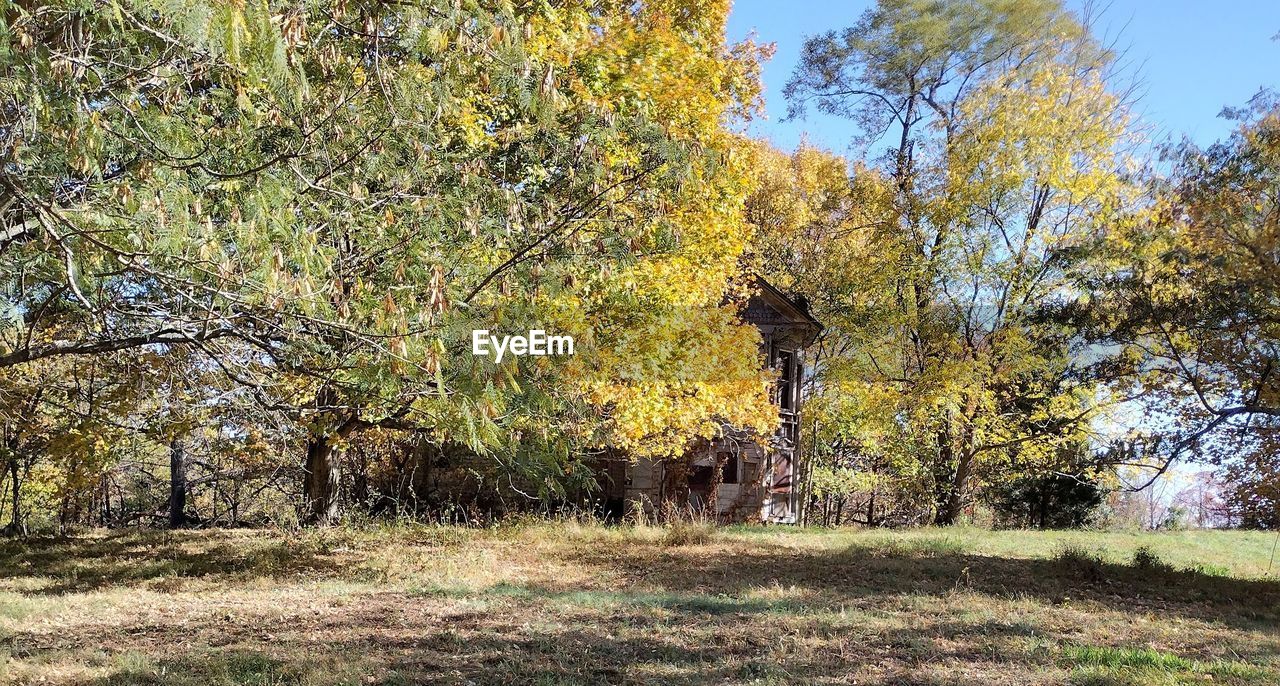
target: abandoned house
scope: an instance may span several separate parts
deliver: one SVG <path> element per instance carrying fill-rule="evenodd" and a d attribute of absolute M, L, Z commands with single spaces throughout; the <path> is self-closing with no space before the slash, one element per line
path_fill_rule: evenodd
<path fill-rule="evenodd" d="M 793 487 L 800 422 L 803 353 L 822 329 L 803 303 L 792 299 L 762 279 L 757 279 L 753 293 L 740 310 L 743 319 L 759 328 L 762 340 L 761 360 L 779 373 L 773 396 L 781 419 L 778 431 L 769 437 L 754 436 L 726 426 L 717 439 L 697 443 L 680 458 L 640 459 L 605 448 L 592 456 L 594 481 L 600 489 L 572 493 L 562 501 L 529 498 L 538 485 L 460 444 L 435 445 L 426 440 L 388 445 L 391 469 L 374 472 L 370 467 L 378 462 L 364 453 L 367 446 L 352 450 L 354 460 L 347 488 L 357 499 L 394 512 L 432 512 L 443 518 L 465 522 L 538 507 L 549 513 L 564 503 L 593 507 L 607 519 L 618 520 L 628 516 L 698 515 L 727 522 L 794 523 L 797 511 Z"/>
<path fill-rule="evenodd" d="M 779 373 L 773 395 L 782 421 L 775 435 L 768 437 L 751 436 L 727 426 L 720 437 L 696 446 L 680 460 L 629 459 L 623 456 L 606 461 L 602 480 L 607 513 L 613 516 L 634 514 L 637 507 L 652 515 L 669 505 L 722 521 L 794 523 L 796 514 L 794 482 L 799 437 L 804 349 L 813 343 L 823 326 L 809 314 L 807 306 L 788 297 L 763 279 L 757 278 L 755 291 L 742 310 L 743 319 L 759 328 L 762 338 L 761 358 Z"/>

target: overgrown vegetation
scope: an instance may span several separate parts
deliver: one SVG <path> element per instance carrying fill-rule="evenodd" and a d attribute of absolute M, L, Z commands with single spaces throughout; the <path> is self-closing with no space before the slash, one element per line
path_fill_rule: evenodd
<path fill-rule="evenodd" d="M 1263 686 L 1280 680 L 1280 583 L 1267 570 L 1271 537 L 1251 532 L 1094 533 L 1084 532 L 993 532 L 956 528 L 896 532 L 740 527 L 696 530 L 655 527 L 602 527 L 591 523 L 530 521 L 483 529 L 414 525 L 312 529 L 290 534 L 265 531 L 101 532 L 75 539 L 10 542 L 0 547 L 0 630 L 8 656 L 3 679 L 21 684 L 385 684 L 430 683 L 657 684 L 750 683 L 966 683 L 980 676 L 981 683 L 1168 684 L 1216 683 Z M 1137 562 L 1141 556 L 1167 560 L 1167 569 Z M 1066 560 L 1085 560 L 1092 573 L 1086 577 Z M 1196 570 L 1207 563 L 1223 566 L 1217 575 Z"/>
<path fill-rule="evenodd" d="M 1089 9 L 1073 13 L 1057 2 L 882 0 L 853 23 L 809 38 L 786 90 L 793 116 L 810 110 L 847 119 L 865 159 L 848 161 L 812 147 L 771 156 L 749 213 L 762 227 L 768 273 L 805 296 L 828 327 L 814 353 L 806 432 L 810 521 L 885 524 L 953 523 L 978 506 L 994 507 L 996 523 L 1021 526 L 1078 526 L 1091 519 L 1106 492 L 1146 485 L 1176 461 L 1194 459 L 1225 466 L 1217 521 L 1263 526 L 1276 513 L 1273 420 L 1278 415 L 1277 252 L 1280 247 L 1276 99 L 1264 92 L 1249 106 L 1230 113 L 1240 124 L 1232 138 L 1203 150 L 1189 143 L 1171 146 L 1159 163 L 1140 159 L 1130 88 L 1115 79 L 1114 54 L 1091 33 Z M 1116 466 L 1145 467 L 1134 478 L 1121 479 Z"/>
<path fill-rule="evenodd" d="M 785 94 L 796 117 L 811 109 L 845 118 L 866 153 L 852 160 L 806 145 L 783 152 L 742 133 L 761 106 L 761 67 L 772 47 L 726 40 L 729 0 L 341 0 L 14 0 L 0 5 L 0 524 L 0 682 L 86 686 L 156 685 L 885 683 L 1280 684 L 1280 594 L 1274 533 L 1173 530 L 1185 523 L 1280 529 L 1280 100 L 1265 92 L 1235 111 L 1236 133 L 1205 149 L 1182 142 L 1151 162 L 1115 54 L 1094 33 L 1088 8 L 1057 0 L 886 0 L 807 42 Z M 471 355 L 474 331 L 541 331 L 575 338 L 573 356 Z M 805 323 L 804 350 L 777 350 L 770 322 L 741 312 L 763 278 L 774 303 Z M 628 460 L 657 464 L 660 500 L 603 526 L 596 513 L 622 514 Z M 1185 497 L 1132 491 L 1187 460 L 1206 465 Z M 742 496 L 733 514 L 799 520 L 797 527 L 720 526 L 719 495 L 731 479 Z M 708 445 L 760 446 L 749 470 L 737 458 Z M 1120 521 L 1158 533 L 1087 528 Z"/>
<path fill-rule="evenodd" d="M 781 421 L 759 330 L 738 316 L 756 274 L 775 282 L 827 325 L 807 359 L 806 411 L 798 428 L 797 504 L 805 523 L 903 526 L 971 521 L 980 508 L 996 526 L 1073 527 L 1096 523 L 1106 498 L 1192 459 L 1218 469 L 1214 523 L 1276 528 L 1277 327 L 1280 105 L 1265 93 L 1231 114 L 1239 130 L 1211 147 L 1173 146 L 1158 165 L 1134 157 L 1143 142 L 1112 53 L 1093 32 L 1088 14 L 1056 0 L 883 0 L 848 25 L 810 38 L 786 91 L 794 115 L 813 109 L 847 118 L 856 139 L 879 146 L 853 161 L 807 146 L 784 153 L 740 133 L 761 104 L 760 67 L 770 48 L 725 39 L 728 0 L 552 2 L 262 2 L 25 0 L 4 5 L 0 37 L 0 513 L 10 534 L 76 531 L 78 527 L 296 525 L 369 517 L 477 524 L 518 513 L 587 513 L 600 506 L 601 461 L 650 457 L 686 470 L 690 449 L 720 436 L 768 443 Z M 470 355 L 471 331 L 549 330 L 578 340 L 574 356 L 494 359 Z"/>

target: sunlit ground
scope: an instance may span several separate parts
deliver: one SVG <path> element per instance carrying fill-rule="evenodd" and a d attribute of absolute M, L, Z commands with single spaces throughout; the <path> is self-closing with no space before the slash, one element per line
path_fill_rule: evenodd
<path fill-rule="evenodd" d="M 393 527 L 375 530 L 159 532 L 91 535 L 64 541 L 7 542 L 0 546 L 0 655 L 9 654 L 1 680 L 22 684 L 702 684 L 711 683 L 1006 684 L 1280 684 L 1280 581 L 1267 574 L 1275 534 L 1238 532 L 1108 533 L 991 532 L 974 529 L 887 531 L 802 531 L 785 528 L 607 528 L 566 523 L 514 526 L 481 531 L 438 527 Z"/>

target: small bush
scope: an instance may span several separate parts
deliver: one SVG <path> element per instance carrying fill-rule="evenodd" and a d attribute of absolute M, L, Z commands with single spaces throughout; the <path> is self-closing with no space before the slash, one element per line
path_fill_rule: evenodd
<path fill-rule="evenodd" d="M 1099 580 L 1103 578 L 1104 562 L 1099 555 L 1082 547 L 1075 545 L 1065 545 L 1057 550 L 1054 559 L 1066 572 L 1093 581 Z"/>
<path fill-rule="evenodd" d="M 1233 576 L 1232 571 L 1227 567 L 1220 565 L 1201 563 L 1197 563 L 1184 568 L 1188 573 L 1214 577 L 1229 577 Z"/>
<path fill-rule="evenodd" d="M 677 521 L 671 524 L 667 529 L 661 540 L 662 545 L 671 547 L 691 545 L 702 545 L 712 541 L 715 534 L 715 526 L 708 524 Z"/>
<path fill-rule="evenodd" d="M 940 539 L 925 539 L 917 542 L 915 546 L 921 556 L 934 558 L 960 555 L 966 553 L 966 546 L 962 541 L 948 537 Z"/>
<path fill-rule="evenodd" d="M 961 555 L 967 551 L 964 542 L 948 537 L 946 538 L 922 538 L 902 540 L 881 540 L 873 539 L 854 542 L 848 549 L 849 554 L 885 559 L 892 558 L 937 558 Z"/>
<path fill-rule="evenodd" d="M 1134 567 L 1142 571 L 1162 573 L 1172 571 L 1172 566 L 1167 563 L 1163 560 L 1148 546 L 1144 545 L 1135 550 L 1132 563 Z"/>
<path fill-rule="evenodd" d="M 1274 683 L 1267 680 L 1269 673 L 1264 669 L 1239 661 L 1218 660 L 1210 662 L 1203 662 L 1147 647 L 1124 647 L 1068 645 L 1062 650 L 1061 659 L 1067 665 L 1073 667 L 1070 682 L 1073 686 L 1113 686 L 1121 684 L 1182 684 L 1200 682 L 1215 683 L 1221 680 L 1230 683 Z"/>

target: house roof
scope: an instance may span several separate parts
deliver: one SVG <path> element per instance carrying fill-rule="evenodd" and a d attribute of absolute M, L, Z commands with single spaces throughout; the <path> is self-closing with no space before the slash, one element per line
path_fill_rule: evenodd
<path fill-rule="evenodd" d="M 810 314 L 807 307 L 795 300 L 760 276 L 755 276 L 756 293 L 748 303 L 743 317 L 753 323 L 789 327 L 797 330 L 801 335 L 802 345 L 807 346 L 811 344 L 824 327 L 817 319 Z"/>

